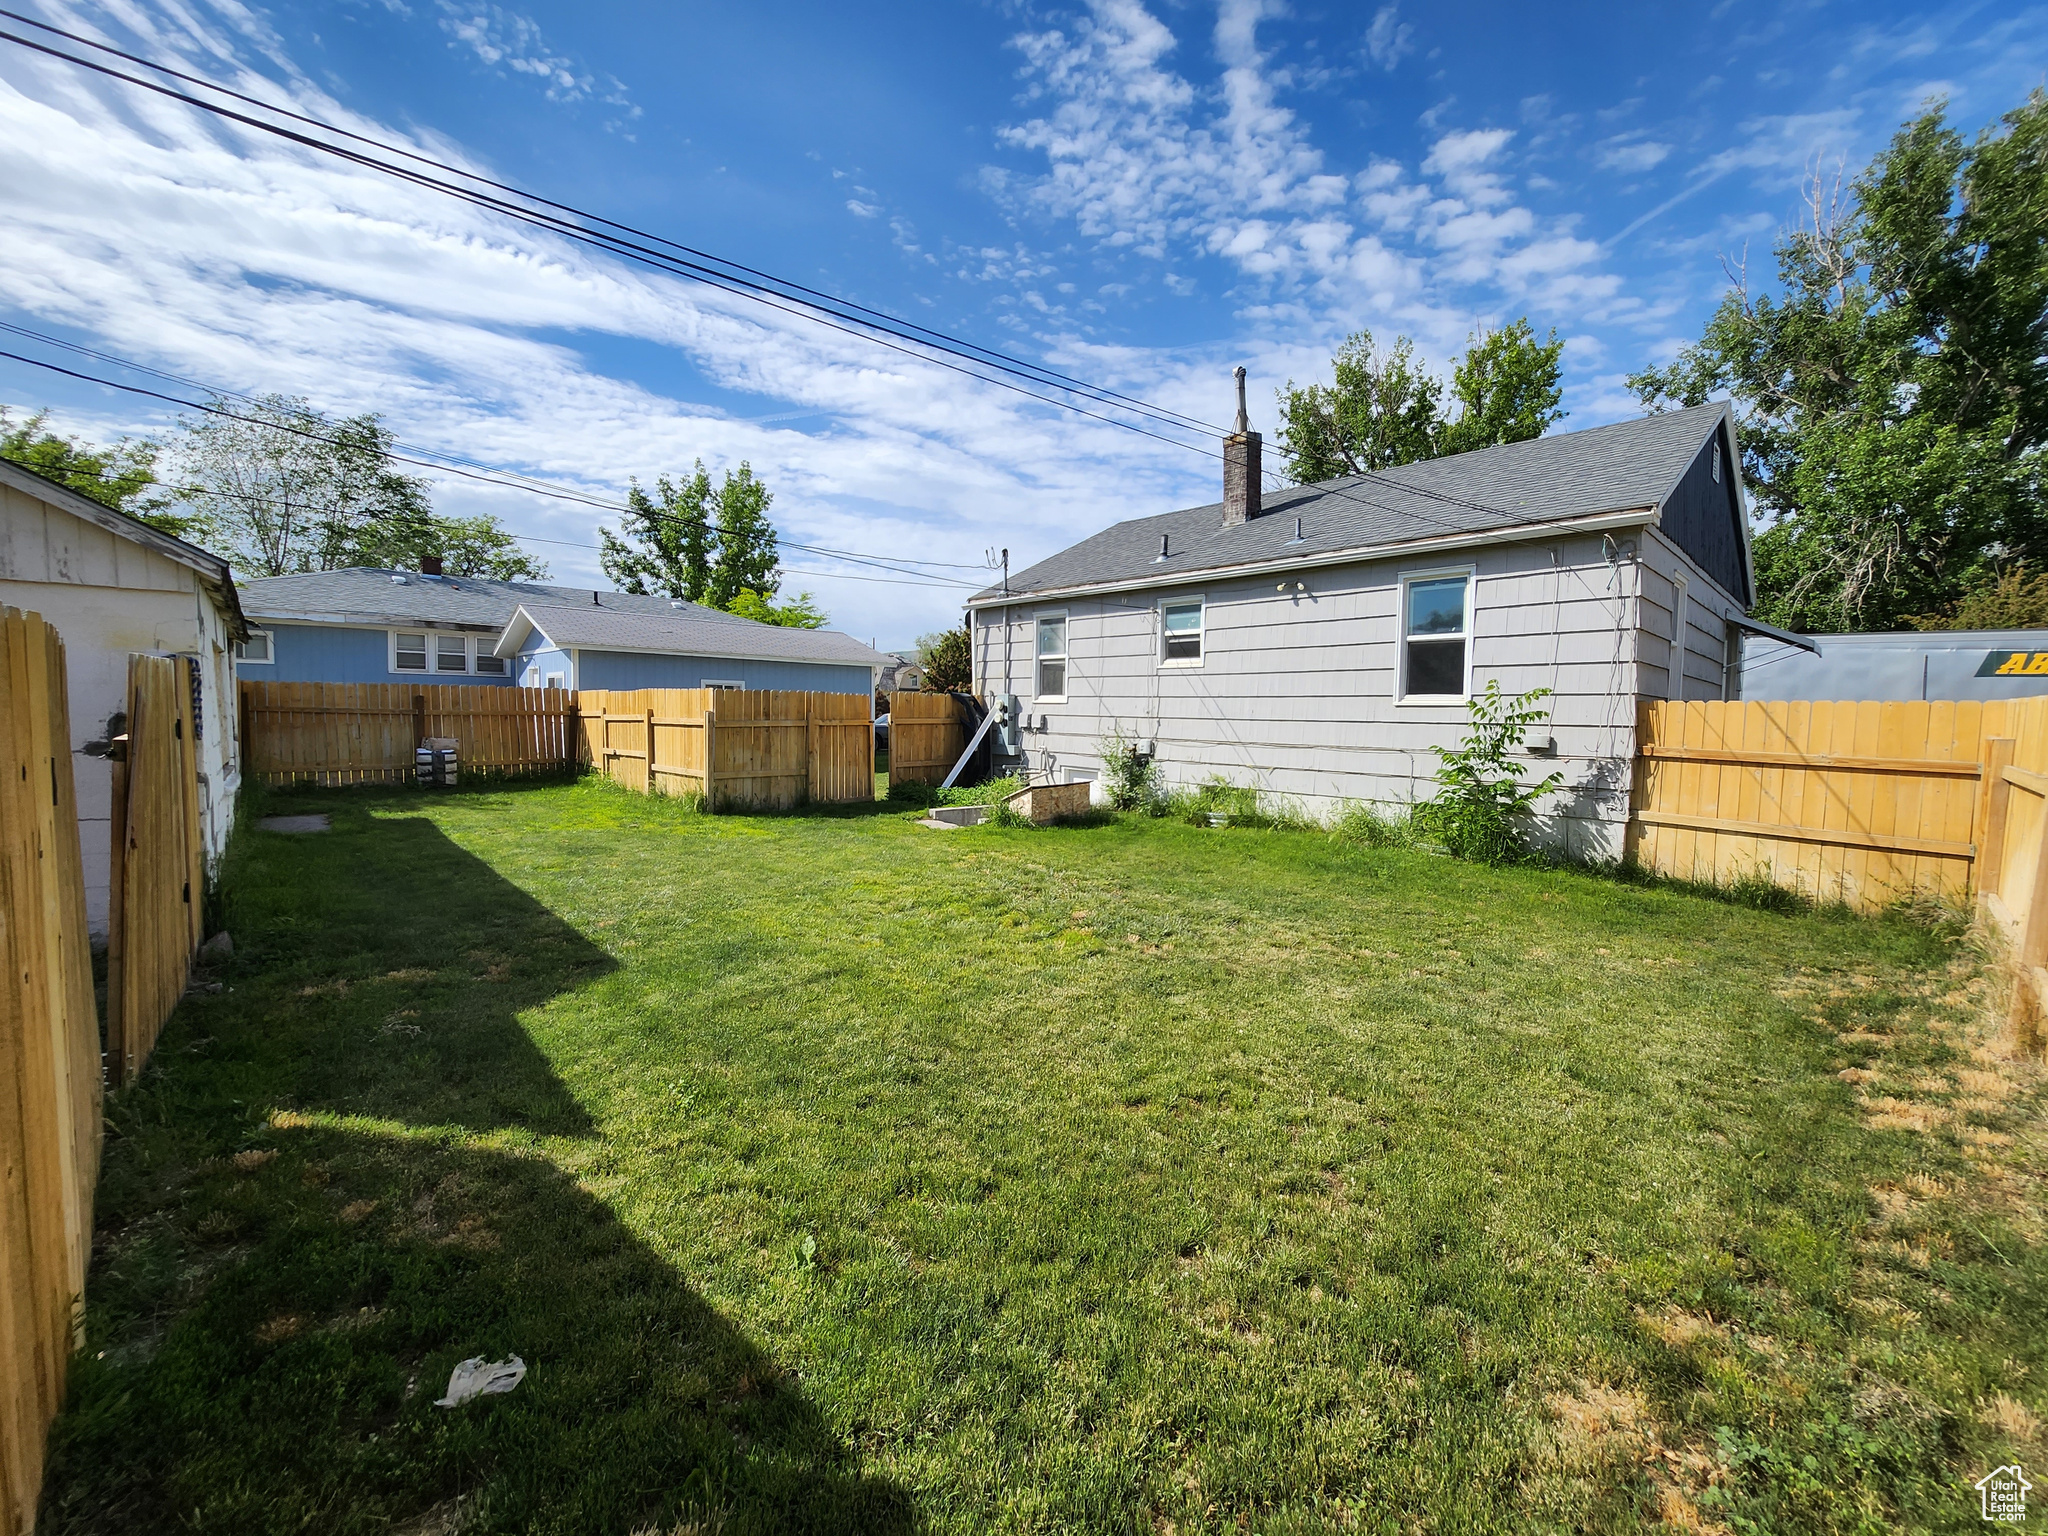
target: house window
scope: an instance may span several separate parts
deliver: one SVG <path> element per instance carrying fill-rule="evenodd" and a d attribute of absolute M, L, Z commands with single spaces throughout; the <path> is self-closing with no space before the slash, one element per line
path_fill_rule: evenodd
<path fill-rule="evenodd" d="M 479 649 L 475 659 L 475 670 L 479 675 L 506 676 L 508 669 L 507 660 L 488 653 L 479 641 Z"/>
<path fill-rule="evenodd" d="M 1200 662 L 1203 652 L 1204 603 L 1201 599 L 1170 601 L 1162 605 L 1162 660 L 1166 662 Z"/>
<path fill-rule="evenodd" d="M 271 632 L 250 629 L 247 640 L 235 646 L 235 657 L 238 664 L 261 665 L 274 663 Z"/>
<path fill-rule="evenodd" d="M 427 668 L 427 636 L 422 633 L 395 632 L 393 638 L 393 670 L 403 672 L 425 672 Z"/>
<path fill-rule="evenodd" d="M 1037 621 L 1035 697 L 1062 702 L 1065 698 L 1068 653 L 1067 646 L 1067 615 L 1040 615 Z"/>
<path fill-rule="evenodd" d="M 744 691 L 746 686 L 743 681 L 729 680 L 704 679 L 700 685 L 706 689 L 719 690 L 726 689 Z"/>
<path fill-rule="evenodd" d="M 1403 617 L 1402 697 L 1407 698 L 1463 698 L 1467 692 L 1467 672 L 1471 575 L 1470 571 L 1409 577 L 1403 583 Z"/>
<path fill-rule="evenodd" d="M 445 673 L 463 673 L 468 671 L 468 643 L 465 637 L 459 634 L 441 634 L 436 637 L 436 656 L 435 671 Z"/>
<path fill-rule="evenodd" d="M 552 672 L 547 675 L 546 686 L 551 689 L 566 689 L 565 673 Z"/>

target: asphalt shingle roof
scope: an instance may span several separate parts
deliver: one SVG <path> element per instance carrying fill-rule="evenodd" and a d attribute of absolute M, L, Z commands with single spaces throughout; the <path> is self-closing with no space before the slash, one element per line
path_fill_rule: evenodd
<path fill-rule="evenodd" d="M 694 603 L 679 604 L 667 597 L 468 577 L 432 578 L 416 573 L 377 568 L 353 568 L 256 579 L 241 586 L 244 609 L 256 620 L 300 620 L 385 625 L 453 625 L 502 631 L 522 606 L 543 632 L 560 645 L 659 653 L 887 666 L 883 654 L 839 632 L 771 626 Z"/>
<path fill-rule="evenodd" d="M 669 608 L 665 599 L 659 609 L 528 603 L 522 605 L 528 619 L 558 646 L 608 650 L 835 663 L 865 666 L 888 666 L 889 657 L 840 632 L 791 628 L 764 624 L 692 605 L 680 610 Z M 518 625 L 507 639 L 516 642 Z"/>
<path fill-rule="evenodd" d="M 429 578 L 418 573 L 379 568 L 353 568 L 249 580 L 241 585 L 244 609 L 252 616 L 275 619 L 354 619 L 379 623 L 433 623 L 502 628 L 520 604 L 607 606 L 617 610 L 674 613 L 670 598 L 524 582 L 494 581 L 476 577 Z M 727 623 L 744 624 L 752 622 L 692 603 L 687 610 Z"/>
<path fill-rule="evenodd" d="M 1369 549 L 1437 536 L 1513 530 L 1659 504 L 1677 486 L 1726 408 L 1712 404 L 1417 463 L 1375 474 L 1265 492 L 1261 516 L 1237 527 L 1223 527 L 1221 502 L 1121 522 L 1010 577 L 1009 596 L 1166 579 L 1178 575 Z M 971 603 L 1003 599 L 1000 586 L 977 593 Z M 1167 537 L 1168 559 L 1158 561 L 1162 536 Z"/>

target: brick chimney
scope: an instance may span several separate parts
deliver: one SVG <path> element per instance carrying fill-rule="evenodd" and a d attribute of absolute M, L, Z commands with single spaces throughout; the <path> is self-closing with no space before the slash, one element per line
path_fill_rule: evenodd
<path fill-rule="evenodd" d="M 439 577 L 443 575 L 443 562 L 440 556 L 422 556 L 420 560 L 420 573 L 425 576 L 434 577 Z"/>
<path fill-rule="evenodd" d="M 1233 433 L 1224 440 L 1224 473 L 1223 526 L 1228 527 L 1240 525 L 1260 515 L 1262 471 L 1261 439 L 1258 433 L 1250 431 L 1245 400 L 1246 370 L 1241 365 L 1234 370 L 1237 393 L 1237 410 Z"/>

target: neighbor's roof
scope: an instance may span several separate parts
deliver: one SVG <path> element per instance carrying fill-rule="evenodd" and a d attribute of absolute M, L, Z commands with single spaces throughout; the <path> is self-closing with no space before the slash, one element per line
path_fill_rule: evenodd
<path fill-rule="evenodd" d="M 509 622 L 520 604 L 605 606 L 622 611 L 676 612 L 668 596 L 631 594 L 526 582 L 496 581 L 466 576 L 437 578 L 385 568 L 353 568 L 255 579 L 243 584 L 246 611 L 260 618 L 311 622 L 392 624 L 499 629 Z M 749 622 L 704 606 L 689 604 L 685 611 L 727 623 Z"/>
<path fill-rule="evenodd" d="M 1524 536 L 1533 530 L 1657 508 L 1674 491 L 1728 408 L 1717 403 L 1460 454 L 1385 471 L 1263 493 L 1261 515 L 1237 527 L 1223 527 L 1221 502 L 1122 522 L 1010 577 L 1007 590 L 991 586 L 969 600 L 970 606 L 1105 586 L 1141 586 L 1172 582 L 1185 576 L 1324 561 L 1435 544 L 1483 542 L 1483 535 Z M 1158 560 L 1163 535 L 1167 540 L 1168 558 Z"/>
<path fill-rule="evenodd" d="M 805 662 L 887 667 L 889 657 L 840 632 L 780 627 L 696 607 L 670 608 L 665 601 L 659 609 L 533 603 L 520 605 L 494 648 L 498 656 L 511 658 L 536 629 L 556 647 L 745 660 Z"/>
<path fill-rule="evenodd" d="M 237 642 L 248 639 L 245 617 L 228 561 L 126 514 L 110 508 L 10 460 L 0 459 L 0 484 L 7 484 L 37 499 L 194 570 L 200 584 L 227 618 L 228 635 Z"/>

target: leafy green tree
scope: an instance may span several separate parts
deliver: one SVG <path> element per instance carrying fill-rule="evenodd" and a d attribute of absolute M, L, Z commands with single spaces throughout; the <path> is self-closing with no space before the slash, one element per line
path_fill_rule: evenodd
<path fill-rule="evenodd" d="M 1536 801 L 1560 788 L 1564 776 L 1556 771 L 1534 784 L 1523 781 L 1521 767 L 1512 757 L 1531 727 L 1548 719 L 1548 711 L 1537 706 L 1550 692 L 1542 688 L 1514 696 L 1503 695 L 1497 680 L 1490 680 L 1484 693 L 1468 700 L 1469 730 L 1458 748 L 1432 747 L 1441 762 L 1435 777 L 1441 789 L 1435 798 L 1414 808 L 1414 821 L 1420 830 L 1438 839 L 1454 856 L 1495 864 L 1515 862 L 1526 855 Z"/>
<path fill-rule="evenodd" d="M 1381 349 L 1369 331 L 1359 331 L 1345 340 L 1332 360 L 1333 384 L 1296 386 L 1292 378 L 1278 394 L 1281 422 L 1279 443 L 1296 483 L 1307 483 L 1382 470 L 1435 456 L 1442 383 L 1416 361 L 1412 340 L 1399 336 L 1390 348 Z"/>
<path fill-rule="evenodd" d="M 1814 179 L 1804 222 L 1776 246 L 1779 293 L 1753 294 L 1742 270 L 1700 339 L 1670 366 L 1633 375 L 1629 383 L 1652 410 L 1732 397 L 1760 527 L 1754 541 L 1761 617 L 1805 630 L 1894 629 L 1921 616 L 1954 611 L 1967 593 L 1994 580 L 1999 561 L 2048 559 L 2048 512 L 2043 495 L 2044 446 L 2048 437 L 2048 94 L 2040 91 L 1969 143 L 1948 124 L 1941 104 L 1907 124 L 1847 190 Z"/>
<path fill-rule="evenodd" d="M 963 624 L 950 630 L 920 636 L 916 643 L 917 658 L 925 676 L 925 691 L 945 692 L 966 690 L 972 684 L 972 646 L 967 627 Z"/>
<path fill-rule="evenodd" d="M 504 581 L 543 581 L 550 575 L 546 563 L 529 556 L 495 518 L 484 514 L 467 517 L 434 517 L 430 520 L 427 553 L 439 555 L 446 574 Z"/>
<path fill-rule="evenodd" d="M 194 531 L 195 518 L 180 515 L 155 474 L 159 448 L 152 440 L 122 438 L 105 448 L 74 437 L 61 436 L 47 429 L 48 411 L 39 411 L 16 423 L 7 407 L 0 405 L 0 456 L 112 509 L 125 513 L 180 538 Z"/>
<path fill-rule="evenodd" d="M 1457 413 L 1446 417 L 1444 384 L 1416 356 L 1413 341 L 1404 335 L 1382 349 L 1367 330 L 1349 336 L 1333 359 L 1333 383 L 1296 386 L 1292 379 L 1278 394 L 1281 419 L 1280 446 L 1298 484 L 1384 470 L 1453 453 L 1538 437 L 1560 418 L 1562 341 L 1554 331 L 1539 341 L 1526 317 L 1501 330 L 1476 333 L 1453 371 L 1449 398 Z"/>
<path fill-rule="evenodd" d="M 1540 342 L 1526 317 L 1503 329 L 1476 334 L 1452 376 L 1451 395 L 1461 410 L 1436 433 L 1435 452 L 1439 456 L 1537 438 L 1567 414 L 1560 409 L 1562 341 L 1553 330 Z"/>
<path fill-rule="evenodd" d="M 601 564 L 608 578 L 624 591 L 646 596 L 653 589 L 674 598 L 706 603 L 718 535 L 713 531 L 713 487 L 701 458 L 689 478 L 678 483 L 659 476 L 651 499 L 635 479 L 629 483 L 628 510 L 621 520 L 621 535 L 601 528 Z"/>
<path fill-rule="evenodd" d="M 778 538 L 767 512 L 773 498 L 765 483 L 755 477 L 749 464 L 743 460 L 737 472 L 727 471 L 717 495 L 717 556 L 707 588 L 707 600 L 715 607 L 730 610 L 742 591 L 751 591 L 771 600 L 780 587 Z"/>
<path fill-rule="evenodd" d="M 777 604 L 750 588 L 742 588 L 726 611 L 737 616 L 779 626 L 809 629 L 822 628 L 828 621 L 828 614 L 819 607 L 811 593 L 803 592 L 787 603 Z"/>

